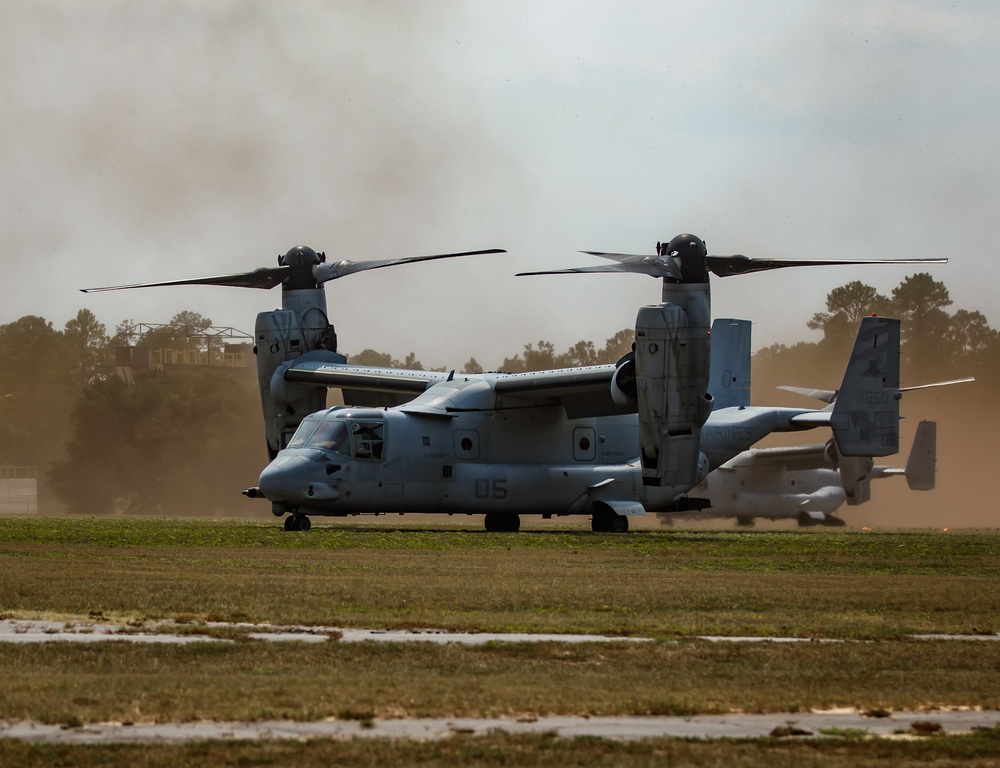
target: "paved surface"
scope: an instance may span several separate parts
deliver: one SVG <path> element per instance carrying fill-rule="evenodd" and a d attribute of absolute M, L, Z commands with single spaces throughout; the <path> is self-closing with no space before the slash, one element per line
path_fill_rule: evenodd
<path fill-rule="evenodd" d="M 177 644 L 212 641 L 231 642 L 206 635 L 176 633 L 179 628 L 236 629 L 248 630 L 247 637 L 269 641 L 324 642 L 334 639 L 344 642 L 407 642 L 456 643 L 470 645 L 480 645 L 492 642 L 554 642 L 571 643 L 594 642 L 649 642 L 651 638 L 639 638 L 574 634 L 483 633 L 455 633 L 438 630 L 385 630 L 306 626 L 288 626 L 237 624 L 210 622 L 200 625 L 179 625 L 171 623 L 152 624 L 133 627 L 85 621 L 68 622 L 64 621 L 9 619 L 0 621 L 0 642 L 17 643 L 122 641 L 127 642 Z"/>
<path fill-rule="evenodd" d="M 458 734 L 483 735 L 497 730 L 512 734 L 552 733 L 565 738 L 587 736 L 626 740 L 660 737 L 711 738 L 743 738 L 824 736 L 822 730 L 861 730 L 873 735 L 906 738 L 914 722 L 937 723 L 944 732 L 966 732 L 976 728 L 1000 727 L 1000 711 L 959 711 L 897 712 L 881 719 L 850 711 L 800 713 L 708 715 L 689 717 L 548 717 L 525 719 L 432 718 L 395 720 L 296 722 L 288 721 L 137 724 L 105 723 L 72 728 L 38 723 L 0 720 L 0 738 L 59 743 L 176 742 L 215 739 L 231 740 L 341 738 L 365 737 L 372 738 L 439 739 Z M 347 628 L 210 623 L 204 627 L 244 629 L 250 637 L 273 641 L 325 642 L 335 637 L 339 642 L 417 642 L 479 644 L 494 642 L 646 642 L 650 639 L 585 635 L 543 634 L 451 633 L 435 630 L 395 631 Z M 169 623 L 128 626 L 84 620 L 71 621 L 0 619 L 0 642 L 22 643 L 119 641 L 145 643 L 233 642 L 202 635 L 176 634 L 180 625 Z M 705 636 L 699 639 L 714 642 L 812 642 L 809 638 Z M 1000 640 L 1000 635 L 919 635 L 930 640 Z"/>
<path fill-rule="evenodd" d="M 485 735 L 496 730 L 512 734 L 551 733 L 563 738 L 584 736 L 626 741 L 660 737 L 706 738 L 786 738 L 833 737 L 837 733 L 821 733 L 821 729 L 858 730 L 877 736 L 904 738 L 916 735 L 912 723 L 937 723 L 945 733 L 967 732 L 977 728 L 1000 727 L 1000 711 L 968 711 L 896 712 L 887 717 L 868 717 L 856 712 L 839 711 L 785 714 L 739 714 L 684 717 L 543 717 L 531 720 L 460 718 L 435 718 L 375 720 L 368 723 L 334 720 L 315 722 L 267 721 L 251 723 L 219 722 L 146 724 L 96 724 L 73 728 L 35 723 L 0 721 L 0 738 L 38 742 L 75 744 L 141 742 L 173 743 L 206 740 L 238 740 L 342 738 L 391 738 L 437 740 L 460 734 Z"/>
<path fill-rule="evenodd" d="M 205 641 L 228 642 L 205 634 L 177 634 L 178 628 L 235 629 L 244 630 L 250 638 L 270 641 L 323 642 L 334 639 L 344 642 L 422 642 L 479 645 L 494 642 L 554 642 L 573 643 L 596 642 L 650 642 L 652 638 L 573 634 L 541 634 L 527 633 L 449 632 L 431 629 L 419 630 L 388 630 L 311 626 L 285 626 L 262 624 L 211 622 L 202 624 L 180 625 L 171 622 L 147 623 L 134 626 L 92 622 L 88 620 L 73 621 L 8 619 L 0 621 L 0 642 L 17 643 L 122 641 L 140 643 L 180 644 Z M 846 641 L 830 638 L 770 637 L 763 636 L 697 636 L 702 640 L 713 642 L 837 643 Z M 1000 641 L 1000 634 L 973 635 L 923 634 L 911 636 L 916 639 Z"/>

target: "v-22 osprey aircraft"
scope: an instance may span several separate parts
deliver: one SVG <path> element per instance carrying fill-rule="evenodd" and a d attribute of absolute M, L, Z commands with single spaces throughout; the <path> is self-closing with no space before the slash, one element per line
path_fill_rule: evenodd
<path fill-rule="evenodd" d="M 833 513 L 844 504 L 856 506 L 871 500 L 871 480 L 902 475 L 912 491 L 929 491 L 935 488 L 936 446 L 936 423 L 922 420 L 917 428 L 905 468 L 876 464 L 873 457 L 841 455 L 835 437 L 820 444 L 748 449 L 717 467 L 692 490 L 692 494 L 709 500 L 710 505 L 703 509 L 658 514 L 661 523 L 671 525 L 680 517 L 699 519 L 734 518 L 739 526 L 752 526 L 756 519 L 778 520 L 792 519 L 802 526 L 843 526 L 845 521 Z M 717 406 L 750 406 L 751 330 L 750 322 L 739 320 L 718 320 L 713 324 L 712 367 Z M 785 386 L 779 386 L 784 390 L 820 400 L 831 410 L 839 391 Z M 975 378 L 966 377 L 947 381 L 904 387 L 899 391 L 906 392 L 972 382 Z M 715 373 L 726 371 L 720 382 Z"/>
<path fill-rule="evenodd" d="M 461 375 L 352 366 L 336 350 L 336 335 L 327 315 L 323 282 L 367 269 L 474 253 L 499 253 L 501 249 L 367 262 L 328 263 L 325 256 L 300 245 L 279 258 L 279 266 L 239 274 L 142 285 L 200 284 L 266 288 L 282 285 L 283 308 L 258 315 L 255 343 L 268 453 L 272 460 L 247 496 L 270 499 L 274 515 L 285 517 L 286 530 L 308 530 L 310 515 L 422 512 L 485 514 L 486 530 L 518 530 L 521 514 L 591 514 L 595 531 L 627 531 L 629 516 L 699 505 L 686 494 L 712 469 L 772 431 L 830 425 L 844 455 L 882 456 L 897 452 L 899 321 L 872 317 L 863 322 L 845 379 L 839 406 L 833 410 L 725 408 L 714 414 L 709 436 L 702 433 L 715 404 L 709 389 L 709 271 L 720 276 L 811 264 L 942 263 L 944 259 L 802 261 L 709 255 L 701 239 L 685 233 L 658 247 L 654 256 L 586 252 L 612 260 L 616 264 L 527 274 L 618 272 L 646 274 L 662 279 L 662 303 L 638 309 L 635 351 L 615 365 L 519 374 L 490 373 Z M 339 386 L 353 407 L 326 409 L 326 389 Z"/>
<path fill-rule="evenodd" d="M 904 477 L 910 490 L 929 491 L 935 488 L 936 442 L 936 422 L 920 421 L 904 468 L 876 464 L 871 457 L 857 457 L 856 461 L 838 455 L 836 443 L 832 438 L 825 444 L 770 448 L 751 448 L 726 462 L 707 476 L 692 492 L 710 499 L 711 507 L 682 515 L 697 519 L 734 518 L 739 526 L 753 526 L 756 519 L 796 521 L 799 526 L 844 526 L 845 521 L 833 513 L 846 503 L 853 506 L 870 501 L 870 480 L 896 476 Z M 659 514 L 661 522 L 671 525 L 677 514 Z"/>
<path fill-rule="evenodd" d="M 613 413 L 620 401 L 628 402 L 629 359 L 620 364 L 524 374 L 454 374 L 362 368 L 303 360 L 283 370 L 284 381 L 322 382 L 345 389 L 373 387 L 378 394 L 421 390 L 411 401 L 389 408 L 335 407 L 307 416 L 286 447 L 261 474 L 259 486 L 246 494 L 271 500 L 276 514 L 290 512 L 286 527 L 301 525 L 302 516 L 409 512 L 484 515 L 487 530 L 510 531 L 519 529 L 520 515 L 591 515 L 593 530 L 625 532 L 631 516 L 653 511 L 680 514 L 700 508 L 686 493 L 715 469 L 771 432 L 830 426 L 843 455 L 885 456 L 898 451 L 899 323 L 888 318 L 865 318 L 844 379 L 840 407 L 829 410 L 732 405 L 711 410 L 700 430 L 696 471 L 670 486 L 647 482 L 641 446 L 642 423 L 635 413 Z M 725 368 L 713 380 L 713 390 L 725 392 L 732 381 Z M 649 339 L 637 333 L 637 347 Z"/>

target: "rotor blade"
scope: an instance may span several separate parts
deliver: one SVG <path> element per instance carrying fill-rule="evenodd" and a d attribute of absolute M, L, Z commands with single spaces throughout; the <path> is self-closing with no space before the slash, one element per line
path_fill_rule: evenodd
<path fill-rule="evenodd" d="M 904 387 L 900 387 L 900 392 L 947 386 L 963 383 L 970 383 L 975 382 L 975 377 L 963 377 L 963 378 L 912 386 Z"/>
<path fill-rule="evenodd" d="M 648 255 L 627 254 L 589 251 L 579 251 L 583 253 L 617 261 L 620 263 L 638 263 L 649 260 L 652 256 Z"/>
<path fill-rule="evenodd" d="M 339 262 L 319 265 L 316 270 L 316 280 L 320 283 L 348 275 L 364 271 L 381 268 L 417 262 L 474 255 L 506 253 L 505 249 L 487 249 L 471 251 L 434 255 L 410 257 L 404 257 L 392 259 L 363 261 L 353 261 L 347 260 Z"/>
<path fill-rule="evenodd" d="M 249 272 L 210 277 L 185 279 L 178 280 L 85 289 L 80 290 L 86 293 L 147 287 L 184 285 L 210 285 L 270 289 L 280 284 L 287 276 L 291 268 L 287 265 L 277 267 L 262 267 Z"/>
<path fill-rule="evenodd" d="M 576 268 L 570 268 L 558 270 L 553 270 L 537 271 L 517 273 L 515 276 L 530 276 L 560 274 L 587 273 L 624 273 L 634 271 L 621 268 L 620 266 L 604 265 L 597 266 Z"/>
<path fill-rule="evenodd" d="M 659 278 L 670 277 L 679 279 L 681 275 L 680 269 L 674 260 L 667 256 L 656 256 L 612 253 L 589 251 L 580 251 L 583 253 L 617 261 L 617 265 L 607 265 L 521 273 L 515 276 L 550 274 L 592 273 L 620 273 L 643 274 Z"/>
<path fill-rule="evenodd" d="M 738 254 L 728 256 L 707 256 L 707 266 L 710 271 L 721 278 L 738 274 L 791 267 L 810 266 L 857 265 L 886 264 L 941 264 L 948 263 L 948 258 L 884 259 L 847 260 L 836 259 L 830 260 L 808 260 L 765 258 L 753 258 Z"/>

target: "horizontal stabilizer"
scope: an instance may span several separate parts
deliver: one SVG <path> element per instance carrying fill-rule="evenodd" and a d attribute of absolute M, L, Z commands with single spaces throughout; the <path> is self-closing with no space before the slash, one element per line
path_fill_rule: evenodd
<path fill-rule="evenodd" d="M 930 421 L 921 421 L 918 426 L 911 451 L 905 469 L 905 476 L 910 490 L 932 490 L 935 486 L 936 456 L 936 422 Z"/>
<path fill-rule="evenodd" d="M 826 390 L 806 388 L 784 385 L 780 385 L 776 388 L 820 400 L 827 403 L 833 403 L 836 399 L 837 395 L 837 391 L 833 390 Z"/>

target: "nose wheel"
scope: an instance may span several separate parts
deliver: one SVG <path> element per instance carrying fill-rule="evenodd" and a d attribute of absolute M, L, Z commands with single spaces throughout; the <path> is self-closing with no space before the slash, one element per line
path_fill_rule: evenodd
<path fill-rule="evenodd" d="M 284 525 L 285 531 L 309 531 L 311 528 L 311 523 L 308 517 L 299 513 L 295 513 L 285 518 Z"/>

